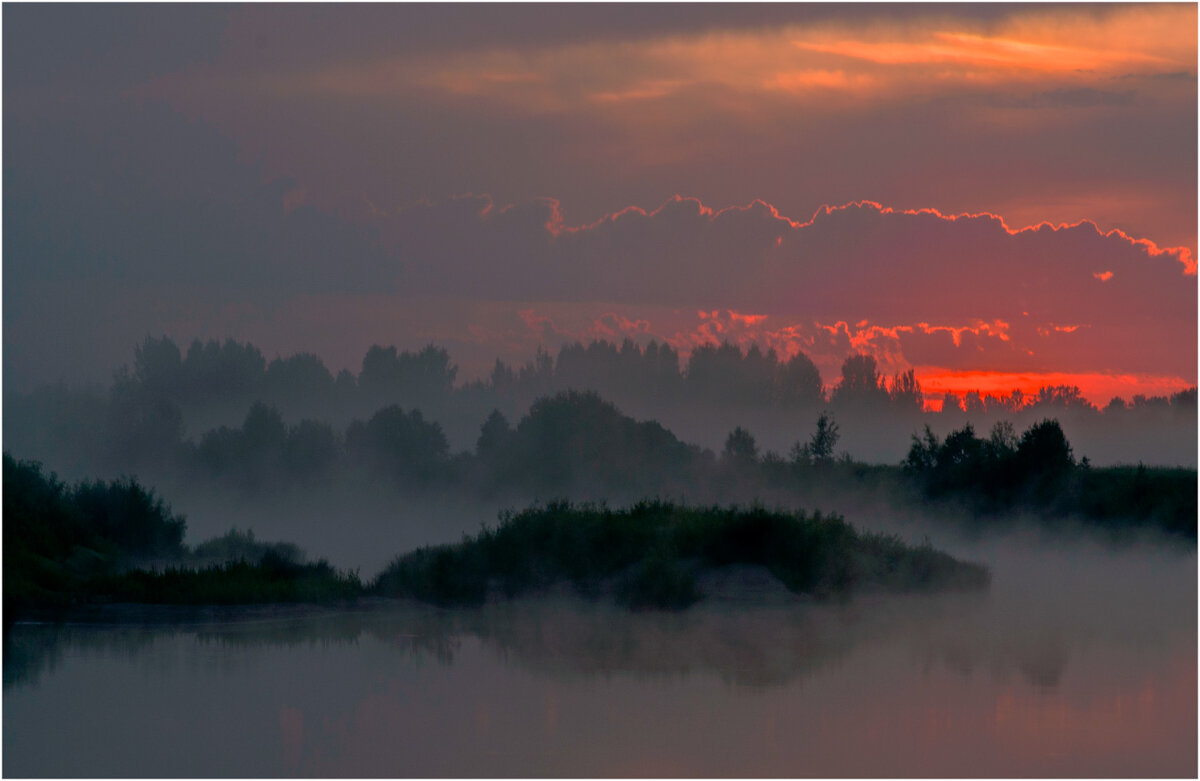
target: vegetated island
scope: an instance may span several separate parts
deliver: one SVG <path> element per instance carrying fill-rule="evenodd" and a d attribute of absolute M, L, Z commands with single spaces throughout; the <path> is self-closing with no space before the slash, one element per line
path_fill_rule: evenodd
<path fill-rule="evenodd" d="M 594 506 L 553 503 L 502 516 L 500 524 L 454 545 L 424 548 L 399 557 L 374 581 L 373 590 L 380 595 L 413 597 L 438 604 L 482 604 L 494 592 L 511 597 L 569 581 L 581 595 L 613 594 L 618 601 L 633 608 L 682 609 L 703 598 L 697 579 L 704 572 L 731 565 L 762 566 L 791 591 L 822 598 L 866 590 L 891 591 L 975 590 L 987 586 L 991 576 L 982 565 L 959 561 L 927 544 L 915 548 L 890 535 L 860 532 L 837 515 L 735 507 L 696 508 L 653 500 L 620 510 Z"/>
<path fill-rule="evenodd" d="M 959 561 L 927 545 L 912 547 L 893 536 L 859 532 L 838 516 L 731 507 L 694 508 L 663 502 L 643 502 L 624 510 L 554 503 L 502 516 L 500 524 L 458 544 L 423 548 L 399 557 L 372 581 L 364 584 L 357 573 L 339 571 L 325 561 L 307 562 L 297 547 L 284 543 L 263 543 L 237 530 L 191 548 L 182 543 L 187 523 L 152 492 L 131 479 L 84 482 L 70 488 L 35 464 L 4 455 L 4 601 L 6 624 L 23 616 L 107 603 L 222 605 L 300 602 L 330 604 L 367 596 L 410 597 L 440 605 L 480 605 L 491 595 L 512 597 L 570 582 L 584 596 L 610 595 L 631 608 L 684 609 L 703 597 L 697 578 L 708 571 L 735 564 L 762 566 L 791 591 L 821 598 L 867 590 L 900 591 L 985 588 L 991 576 L 983 566 Z"/>

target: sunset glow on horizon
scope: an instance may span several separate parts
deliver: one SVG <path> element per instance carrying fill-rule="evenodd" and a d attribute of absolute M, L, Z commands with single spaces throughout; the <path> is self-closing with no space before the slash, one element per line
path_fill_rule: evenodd
<path fill-rule="evenodd" d="M 1135 375 L 1114 375 L 1098 373 L 1024 373 L 969 371 L 955 372 L 929 367 L 919 367 L 915 371 L 929 402 L 940 409 L 940 395 L 951 394 L 962 398 L 975 391 L 982 397 L 1007 397 L 1014 391 L 1018 391 L 1028 398 L 1035 397 L 1043 387 L 1077 387 L 1082 397 L 1095 406 L 1101 408 L 1114 398 L 1121 398 L 1128 404 L 1134 396 L 1157 397 L 1168 397 L 1195 384 L 1179 377 Z"/>

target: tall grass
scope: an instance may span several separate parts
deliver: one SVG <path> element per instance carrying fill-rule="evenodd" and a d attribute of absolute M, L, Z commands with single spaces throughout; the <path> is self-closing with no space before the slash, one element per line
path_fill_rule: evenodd
<path fill-rule="evenodd" d="M 198 569 L 172 567 L 159 572 L 135 570 L 91 581 L 88 590 L 93 594 L 124 602 L 151 604 L 225 605 L 236 604 L 296 602 L 318 603 L 355 598 L 364 592 L 358 574 L 338 571 L 324 561 L 310 564 L 299 564 L 269 553 L 256 563 L 240 560 Z"/>

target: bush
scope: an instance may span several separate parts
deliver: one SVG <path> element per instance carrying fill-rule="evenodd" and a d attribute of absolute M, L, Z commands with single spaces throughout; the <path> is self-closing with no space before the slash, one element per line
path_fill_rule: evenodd
<path fill-rule="evenodd" d="M 4 604 L 7 616 L 30 607 L 69 604 L 90 579 L 114 569 L 131 557 L 182 555 L 186 519 L 175 514 L 159 497 L 130 477 L 111 482 L 95 481 L 81 483 L 72 490 L 52 474 L 46 476 L 37 462 L 15 460 L 8 454 L 3 455 Z"/>

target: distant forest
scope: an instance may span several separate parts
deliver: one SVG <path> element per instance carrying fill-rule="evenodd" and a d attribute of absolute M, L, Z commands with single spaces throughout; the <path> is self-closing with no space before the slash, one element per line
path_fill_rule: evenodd
<path fill-rule="evenodd" d="M 1088 457 L 1109 463 L 1195 464 L 1196 387 L 1168 396 L 1116 398 L 1099 410 L 1071 386 L 1043 387 L 1035 394 L 967 395 L 959 406 L 953 396 L 940 413 L 924 413 L 922 388 L 912 372 L 884 377 L 871 356 L 856 354 L 845 359 L 838 382 L 825 387 L 813 362 L 802 353 L 782 361 L 775 352 L 726 344 L 701 346 L 684 361 L 669 344 L 597 341 L 564 345 L 555 357 L 540 349 L 533 360 L 517 368 L 497 360 L 489 378 L 456 384 L 457 369 L 446 350 L 431 345 L 417 352 L 374 346 L 366 352 L 358 375 L 343 370 L 335 376 L 315 354 L 301 353 L 268 361 L 256 346 L 231 340 L 194 342 L 184 350 L 166 337 L 149 338 L 135 348 L 132 364 L 117 370 L 110 388 L 48 385 L 26 394 L 5 392 L 5 449 L 46 462 L 72 476 L 137 472 L 172 465 L 214 474 L 232 470 L 249 482 L 263 469 L 308 476 L 338 460 L 370 461 L 388 437 L 406 439 L 406 454 L 393 467 L 414 479 L 422 479 L 456 450 L 484 455 L 512 420 L 542 420 L 534 406 L 564 391 L 592 391 L 635 418 L 657 420 L 681 438 L 716 452 L 735 427 L 754 433 L 761 447 L 785 456 L 826 410 L 839 422 L 843 451 L 864 462 L 895 463 L 904 457 L 907 439 L 926 425 L 945 435 L 969 423 L 984 431 L 1003 421 L 1023 428 L 1045 418 L 1058 419 Z"/>
<path fill-rule="evenodd" d="M 781 362 L 774 353 L 726 345 L 698 349 L 683 367 L 670 346 L 598 343 L 563 347 L 556 360 L 545 353 L 516 371 L 498 362 L 490 380 L 455 386 L 456 369 L 445 351 L 431 346 L 417 353 L 372 347 L 358 376 L 344 371 L 334 378 L 315 355 L 300 354 L 267 362 L 257 348 L 236 342 L 194 342 L 185 353 L 166 339 L 146 339 L 107 391 L 50 387 L 22 396 L 5 396 L 5 451 L 75 478 L 134 474 L 155 485 L 200 487 L 250 497 L 337 484 L 424 494 L 468 495 L 509 505 L 556 498 L 634 502 L 650 496 L 704 503 L 768 500 L 788 505 L 811 501 L 815 492 L 881 490 L 899 501 L 960 503 L 977 513 L 1000 513 L 1015 508 L 1103 523 L 1143 523 L 1195 537 L 1195 469 L 1097 468 L 1070 443 L 1060 419 L 1168 429 L 1195 444 L 1196 390 L 1095 409 L 1073 388 L 1045 388 L 1033 398 L 971 399 L 969 403 L 1008 413 L 983 429 L 987 416 L 960 410 L 926 415 L 913 374 L 882 378 L 870 356 L 847 357 L 840 382 L 826 390 L 812 362 L 802 355 Z M 723 414 L 764 414 L 782 448 L 765 447 L 748 424 L 724 429 L 715 448 L 696 444 L 657 420 L 638 420 L 603 395 L 662 405 L 665 416 L 689 406 L 711 423 Z M 870 463 L 846 447 L 845 429 L 864 426 L 902 456 L 887 465 Z M 442 421 L 449 418 L 467 431 L 465 447 L 454 447 Z"/>
<path fill-rule="evenodd" d="M 10 606 L 52 605 L 97 593 L 142 602 L 164 592 L 177 602 L 222 603 L 264 593 L 278 600 L 340 599 L 363 591 L 357 575 L 335 571 L 326 561 L 308 562 L 294 545 L 262 543 L 236 530 L 190 549 L 184 542 L 185 525 L 146 484 L 178 495 L 259 498 L 371 495 L 393 509 L 411 498 L 465 498 L 493 508 L 572 500 L 620 507 L 650 500 L 658 507 L 775 506 L 906 507 L 980 529 L 1035 518 L 1047 529 L 1088 527 L 1118 536 L 1150 530 L 1194 545 L 1197 529 L 1197 470 L 1129 465 L 1097 466 L 1071 442 L 1061 421 L 1084 422 L 1124 435 L 1132 427 L 1151 437 L 1177 436 L 1195 449 L 1196 392 L 1094 408 L 1073 388 L 1046 388 L 1033 397 L 969 398 L 975 409 L 924 414 L 921 390 L 912 373 L 884 378 L 870 357 L 855 354 L 845 361 L 840 382 L 826 389 L 811 361 L 725 345 L 699 349 L 683 367 L 671 347 L 603 344 L 569 346 L 515 370 L 498 362 L 490 380 L 455 386 L 456 369 L 445 351 L 432 346 L 416 353 L 373 347 L 358 374 L 333 375 L 310 353 L 267 361 L 251 344 L 196 342 L 184 354 L 169 339 L 147 339 L 107 389 L 54 386 L 5 397 L 5 598 Z M 686 573 L 670 561 L 653 563 L 645 584 L 663 604 L 686 604 L 695 597 Z M 437 594 L 439 558 L 417 555 L 397 571 L 401 590 Z M 856 427 L 901 456 L 875 464 L 846 447 L 846 429 Z M 691 414 L 711 431 L 729 420 L 747 419 L 718 433 L 716 448 L 694 443 L 674 429 Z M 176 563 L 163 572 L 121 572 L 123 560 L 165 559 Z M 641 420 L 601 394 L 610 394 L 643 411 Z M 777 447 L 765 447 L 755 432 L 773 434 Z M 460 428 L 456 447 L 443 423 Z M 671 426 L 644 414 L 657 408 Z M 343 523 L 336 511 L 321 523 Z"/>

